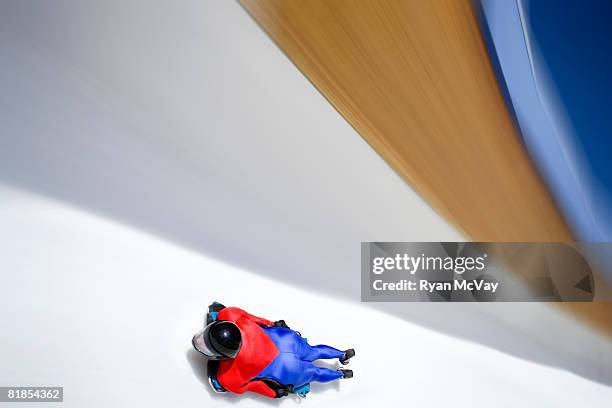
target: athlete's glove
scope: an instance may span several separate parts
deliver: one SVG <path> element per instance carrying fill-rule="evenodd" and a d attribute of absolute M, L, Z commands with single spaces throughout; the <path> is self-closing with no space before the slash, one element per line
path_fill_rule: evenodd
<path fill-rule="evenodd" d="M 274 327 L 280 327 L 290 329 L 290 328 L 286 323 L 284 320 L 279 320 L 274 322 Z"/>
<path fill-rule="evenodd" d="M 286 385 L 282 384 L 272 379 L 266 378 L 262 380 L 269 388 L 275 392 L 275 398 L 281 398 L 289 395 L 293 390 L 293 385 Z"/>
<path fill-rule="evenodd" d="M 288 389 L 284 388 L 280 388 L 276 390 L 276 394 L 274 398 L 281 398 L 289 395 Z"/>

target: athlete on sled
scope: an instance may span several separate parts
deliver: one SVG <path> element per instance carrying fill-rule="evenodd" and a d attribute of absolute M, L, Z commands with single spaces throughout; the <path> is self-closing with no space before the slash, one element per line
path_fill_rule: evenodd
<path fill-rule="evenodd" d="M 243 310 L 235 307 L 227 307 L 215 302 L 210 306 L 205 328 L 192 338 L 193 347 L 209 359 L 209 380 L 214 390 L 218 392 L 228 391 L 239 394 L 249 391 L 264 395 L 271 398 L 278 398 L 294 393 L 304 398 L 309 391 L 309 385 L 311 381 L 327 382 L 343 378 L 352 378 L 353 371 L 341 368 L 337 370 L 316 366 L 313 361 L 320 359 L 338 359 L 344 365 L 356 354 L 353 349 L 342 351 L 326 345 L 311 346 L 297 331 L 291 330 L 282 319 L 275 322 L 251 315 Z"/>

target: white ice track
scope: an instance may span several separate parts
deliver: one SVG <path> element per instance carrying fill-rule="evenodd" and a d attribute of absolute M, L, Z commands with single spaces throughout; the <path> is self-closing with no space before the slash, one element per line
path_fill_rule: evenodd
<path fill-rule="evenodd" d="M 4 188 L 0 190 L 0 233 L 2 282 L 0 288 L 2 332 L 0 339 L 0 384 L 63 385 L 67 407 L 100 407 L 123 406 L 164 407 L 259 406 L 271 403 L 294 407 L 295 401 L 271 402 L 260 396 L 218 396 L 210 393 L 203 374 L 202 360 L 190 353 L 190 339 L 202 320 L 202 313 L 211 299 L 248 307 L 251 312 L 273 319 L 284 319 L 314 342 L 324 342 L 344 348 L 354 346 L 358 353 L 351 365 L 356 377 L 330 386 L 314 385 L 306 403 L 319 407 L 424 406 L 457 407 L 489 406 L 504 407 L 546 406 L 563 407 L 605 407 L 612 399 L 612 389 L 563 371 L 518 359 L 491 349 L 431 331 L 355 302 L 341 301 L 276 282 L 208 258 L 118 224 L 45 199 Z"/>
<path fill-rule="evenodd" d="M 189 353 L 191 335 L 199 328 L 206 305 L 215 299 L 273 319 L 283 318 L 311 339 L 340 347 L 356 347 L 355 378 L 332 386 L 315 386 L 306 403 L 319 407 L 401 405 L 443 407 L 502 406 L 608 406 L 612 396 L 612 342 L 542 304 L 359 304 L 359 241 L 455 241 L 462 237 L 401 181 L 317 92 L 234 1 L 57 0 L 52 2 L 26 0 L 0 3 L 0 225 L 0 385 L 64 385 L 67 407 L 124 406 L 168 407 L 260 406 L 271 402 L 257 397 L 216 396 L 207 391 L 201 362 Z M 387 330 L 392 331 L 393 343 L 387 343 Z M 272 403 L 293 406 L 292 400 Z"/>

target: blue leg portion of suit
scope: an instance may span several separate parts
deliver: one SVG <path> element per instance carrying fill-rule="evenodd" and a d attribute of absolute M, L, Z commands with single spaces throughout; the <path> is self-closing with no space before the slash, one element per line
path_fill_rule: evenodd
<path fill-rule="evenodd" d="M 344 352 L 329 346 L 325 345 L 310 346 L 306 342 L 304 347 L 300 356 L 301 359 L 307 361 L 314 361 L 320 359 L 332 359 L 337 358 L 339 359 L 343 357 Z"/>
<path fill-rule="evenodd" d="M 291 384 L 296 388 L 313 381 L 322 382 L 327 382 L 342 378 L 342 372 L 317 366 L 312 362 L 319 359 L 343 358 L 344 352 L 326 345 L 311 346 L 296 332 L 288 328 L 276 327 L 264 328 L 265 333 L 269 336 L 279 350 L 279 354 L 262 372 L 257 375 L 258 378 L 269 378 L 285 385 Z"/>

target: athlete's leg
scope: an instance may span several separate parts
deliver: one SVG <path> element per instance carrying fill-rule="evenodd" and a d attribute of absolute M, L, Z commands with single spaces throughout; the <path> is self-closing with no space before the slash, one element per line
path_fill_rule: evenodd
<path fill-rule="evenodd" d="M 341 359 L 344 355 L 344 351 L 342 351 L 326 345 L 322 345 L 310 346 L 308 343 L 304 342 L 301 352 L 300 358 L 305 361 L 312 361 L 320 359 L 332 359 L 336 358 Z"/>
<path fill-rule="evenodd" d="M 327 382 L 339 379 L 344 376 L 343 372 L 338 370 L 334 370 L 322 367 L 319 367 L 310 362 L 303 361 L 302 365 L 302 369 L 303 377 L 302 381 L 304 384 L 309 383 L 313 381 L 322 382 Z"/>
<path fill-rule="evenodd" d="M 343 373 L 341 371 L 328 369 L 323 367 L 316 367 L 315 374 L 313 378 L 314 381 L 323 382 L 327 382 L 335 380 L 343 377 Z"/>

